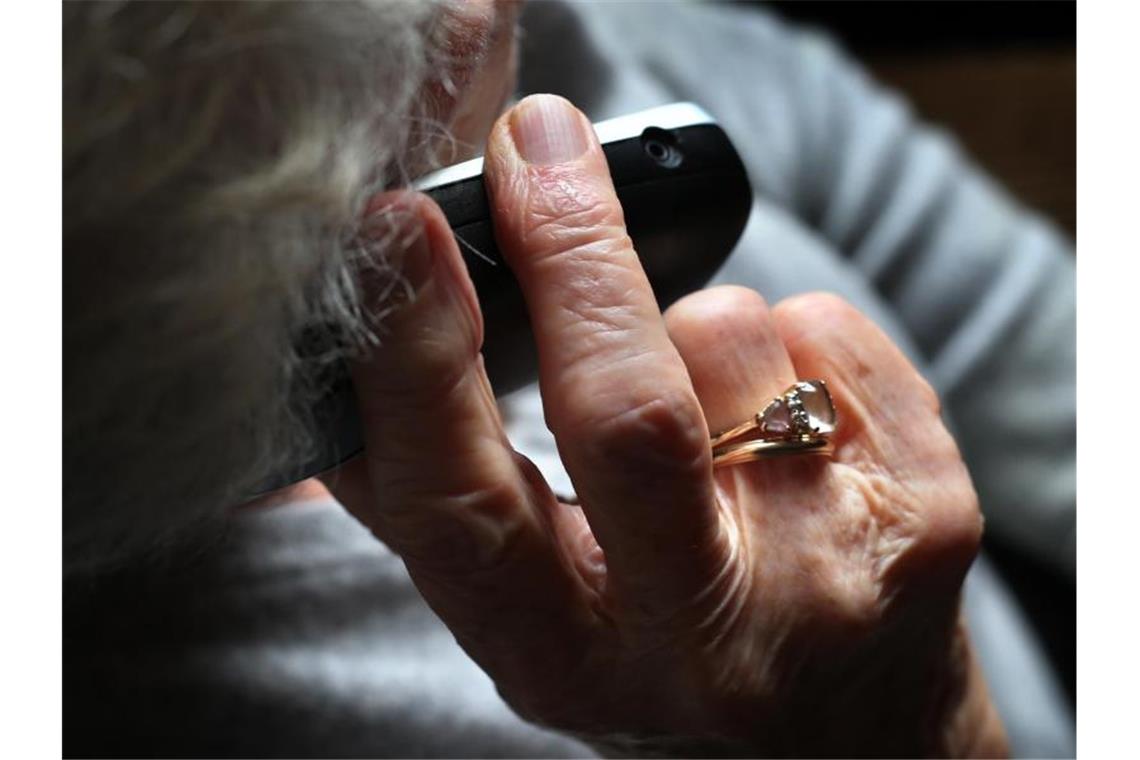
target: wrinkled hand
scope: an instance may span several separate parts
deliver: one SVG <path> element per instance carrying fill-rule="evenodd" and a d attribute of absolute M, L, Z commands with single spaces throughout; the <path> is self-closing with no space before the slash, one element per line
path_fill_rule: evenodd
<path fill-rule="evenodd" d="M 417 296 L 389 317 L 384 345 L 353 370 L 367 437 L 366 455 L 339 470 L 330 482 L 342 503 L 403 558 L 418 589 L 515 710 L 528 719 L 577 734 L 607 751 L 692 754 L 861 755 L 990 754 L 1003 752 L 1004 738 L 960 621 L 959 588 L 979 545 L 981 525 L 975 494 L 932 391 L 890 341 L 864 317 L 836 297 L 810 294 L 769 308 L 757 294 L 740 288 L 713 288 L 682 299 L 662 317 L 628 236 L 601 149 L 585 117 L 559 98 L 540 96 L 523 101 L 495 124 L 484 167 L 501 249 L 524 290 L 537 341 L 545 415 L 582 506 L 560 503 L 532 464 L 510 447 L 480 357 L 482 326 L 474 291 L 442 212 L 426 197 L 399 193 L 378 200 L 415 221 L 407 269 Z M 742 421 L 798 378 L 825 378 L 840 414 L 834 458 L 793 456 L 712 471 L 708 433 Z"/>

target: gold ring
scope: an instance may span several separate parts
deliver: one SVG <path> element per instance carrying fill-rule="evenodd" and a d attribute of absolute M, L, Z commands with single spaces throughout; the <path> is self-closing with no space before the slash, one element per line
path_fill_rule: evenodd
<path fill-rule="evenodd" d="M 805 437 L 798 439 L 774 440 L 751 440 L 726 446 L 714 451 L 713 468 L 738 464 L 790 454 L 832 455 L 834 449 L 830 440 L 824 437 Z"/>
<path fill-rule="evenodd" d="M 796 382 L 745 422 L 712 436 L 710 442 L 713 452 L 714 468 L 788 454 L 816 454 L 829 455 L 834 451 L 829 437 L 836 429 L 837 417 L 832 399 L 825 383 L 820 379 Z"/>

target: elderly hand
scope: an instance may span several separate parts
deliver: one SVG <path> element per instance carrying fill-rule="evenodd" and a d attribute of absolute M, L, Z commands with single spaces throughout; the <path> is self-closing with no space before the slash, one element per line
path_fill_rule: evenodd
<path fill-rule="evenodd" d="M 627 234 L 601 149 L 586 118 L 558 97 L 536 95 L 499 119 L 488 142 L 485 170 L 500 245 L 524 291 L 537 340 L 545 414 L 582 505 L 560 503 L 534 467 L 507 441 L 480 357 L 481 317 L 472 286 L 442 212 L 426 197 L 399 193 L 378 199 L 417 221 L 407 270 L 417 297 L 389 316 L 384 344 L 353 370 L 367 437 L 366 455 L 340 469 L 330 484 L 343 503 L 402 558 L 422 595 L 522 717 L 575 734 L 606 750 L 645 753 L 788 755 L 955 755 L 1004 753 L 1004 738 L 960 620 L 960 585 L 980 543 L 981 524 L 975 493 L 932 391 L 892 343 L 862 315 L 832 295 L 801 296 L 768 308 L 757 294 L 740 288 L 715 288 L 690 295 L 661 315 Z M 792 456 L 712 470 L 708 433 L 743 421 L 798 378 L 825 378 L 840 414 L 833 457 Z"/>

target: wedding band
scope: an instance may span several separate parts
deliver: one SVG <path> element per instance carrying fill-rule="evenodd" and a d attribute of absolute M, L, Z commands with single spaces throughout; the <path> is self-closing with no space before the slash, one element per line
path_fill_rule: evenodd
<path fill-rule="evenodd" d="M 815 379 L 796 382 L 749 419 L 738 425 L 711 436 L 710 442 L 713 452 L 713 464 L 718 467 L 788 454 L 830 454 L 833 450 L 829 437 L 835 430 L 837 417 L 831 396 L 823 380 Z"/>
<path fill-rule="evenodd" d="M 740 443 L 733 444 L 714 450 L 713 468 L 738 464 L 790 454 L 832 455 L 833 446 L 830 440 L 824 437 L 805 437 L 798 439 L 774 440 L 751 440 Z"/>

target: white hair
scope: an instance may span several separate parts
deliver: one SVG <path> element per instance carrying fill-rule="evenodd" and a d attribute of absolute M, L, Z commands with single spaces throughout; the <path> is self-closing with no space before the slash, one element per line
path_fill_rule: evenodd
<path fill-rule="evenodd" d="M 359 302 L 356 272 L 363 262 L 397 278 L 399 273 L 358 236 L 365 201 L 378 190 L 406 185 L 410 161 L 428 162 L 441 126 L 431 121 L 423 93 L 442 69 L 438 3 L 392 0 L 348 3 L 68 3 L 64 4 L 64 566 L 83 567 L 160 544 L 246 498 L 266 475 L 309 451 L 306 410 L 321 387 L 329 366 L 373 334 Z M 317 336 L 317 347 L 298 348 L 304 335 Z"/>

